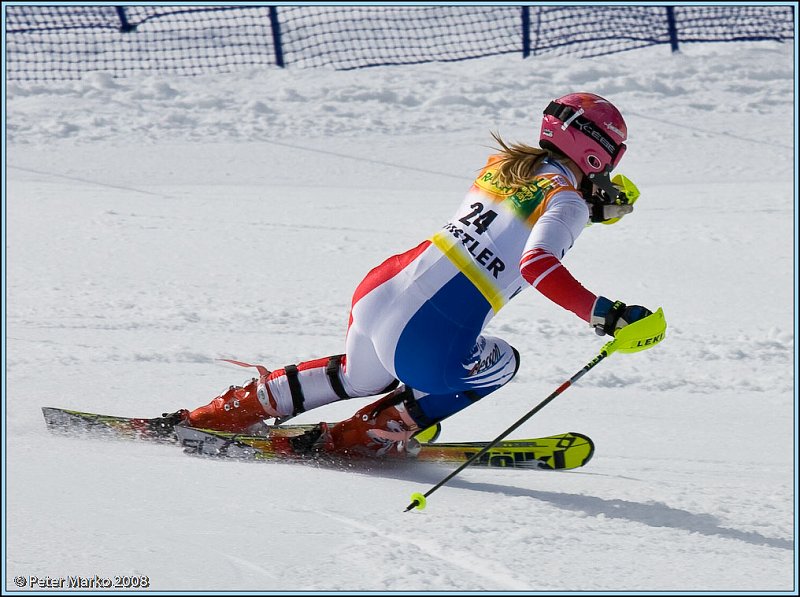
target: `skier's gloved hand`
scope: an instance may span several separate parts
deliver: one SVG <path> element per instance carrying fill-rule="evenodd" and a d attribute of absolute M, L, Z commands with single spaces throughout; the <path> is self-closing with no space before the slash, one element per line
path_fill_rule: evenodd
<path fill-rule="evenodd" d="M 599 296 L 595 302 L 590 320 L 590 324 L 595 330 L 597 334 L 601 336 L 605 334 L 613 336 L 615 331 L 629 324 L 642 319 L 652 314 L 652 312 L 643 306 L 635 305 L 629 306 L 619 301 L 613 302 L 603 296 Z"/>

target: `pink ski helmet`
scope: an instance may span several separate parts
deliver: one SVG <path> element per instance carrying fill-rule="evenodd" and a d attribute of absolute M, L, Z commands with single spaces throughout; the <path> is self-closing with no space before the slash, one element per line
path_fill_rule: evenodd
<path fill-rule="evenodd" d="M 616 167 L 626 150 L 627 127 L 619 111 L 607 100 L 595 94 L 582 92 L 569 94 L 551 102 L 544 111 L 540 135 L 540 147 L 547 149 L 554 149 L 572 159 L 586 175 L 608 171 Z"/>

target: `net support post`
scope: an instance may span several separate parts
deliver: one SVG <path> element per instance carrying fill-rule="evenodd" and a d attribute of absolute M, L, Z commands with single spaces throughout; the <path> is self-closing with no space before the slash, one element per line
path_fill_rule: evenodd
<path fill-rule="evenodd" d="M 285 67 L 282 45 L 280 23 L 278 17 L 278 10 L 276 6 L 269 6 L 269 16 L 272 34 L 276 66 L 283 68 Z"/>
<path fill-rule="evenodd" d="M 120 23 L 119 31 L 123 33 L 131 32 L 136 30 L 136 25 L 132 24 L 128 21 L 124 6 L 115 6 L 116 10 Z"/>
<path fill-rule="evenodd" d="M 666 11 L 668 30 L 671 48 L 673 53 L 678 51 L 678 37 L 674 10 L 674 6 L 666 6 Z"/>
<path fill-rule="evenodd" d="M 530 10 L 528 6 L 522 6 L 521 9 L 522 44 L 522 54 L 523 58 L 529 58 L 531 50 L 530 25 Z"/>

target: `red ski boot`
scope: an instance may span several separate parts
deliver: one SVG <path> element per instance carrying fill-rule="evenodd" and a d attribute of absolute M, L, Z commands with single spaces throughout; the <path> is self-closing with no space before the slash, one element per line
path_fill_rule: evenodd
<path fill-rule="evenodd" d="M 200 407 L 188 413 L 186 423 L 192 427 L 239 433 L 247 431 L 252 427 L 265 419 L 278 417 L 274 401 L 269 394 L 265 384 L 269 372 L 265 370 L 258 380 L 254 378 L 244 386 L 231 386 L 226 392 L 212 400 L 208 405 Z"/>
<path fill-rule="evenodd" d="M 374 457 L 403 457 L 414 456 L 419 450 L 419 443 L 411 438 L 420 428 L 405 409 L 404 402 L 410 395 L 409 391 L 401 387 L 376 402 L 361 409 L 350 418 L 335 424 L 321 423 L 302 435 L 291 439 L 290 442 L 295 452 L 313 454 L 325 453 Z"/>

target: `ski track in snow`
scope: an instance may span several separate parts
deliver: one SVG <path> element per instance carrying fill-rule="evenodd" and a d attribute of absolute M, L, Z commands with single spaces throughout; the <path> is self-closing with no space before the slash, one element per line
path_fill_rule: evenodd
<path fill-rule="evenodd" d="M 523 591 L 528 588 L 527 584 L 515 578 L 513 572 L 501 564 L 485 557 L 476 557 L 473 553 L 453 549 L 420 537 L 405 537 L 399 534 L 386 532 L 382 529 L 342 515 L 338 515 L 320 510 L 320 514 L 370 534 L 376 542 L 387 539 L 398 544 L 409 547 L 411 552 L 420 551 L 423 555 L 440 561 L 446 566 L 452 566 L 460 569 L 469 575 L 483 577 L 488 581 L 488 585 L 504 591 Z"/>

